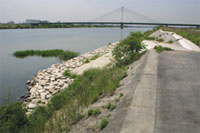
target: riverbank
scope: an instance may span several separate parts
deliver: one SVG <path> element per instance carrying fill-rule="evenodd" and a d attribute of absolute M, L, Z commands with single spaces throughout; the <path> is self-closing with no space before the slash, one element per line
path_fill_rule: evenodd
<path fill-rule="evenodd" d="M 110 26 L 110 28 L 115 27 L 120 27 L 120 26 L 104 25 L 87 25 L 81 24 L 83 25 L 79 24 L 66 24 L 56 23 L 54 24 L 38 24 L 34 25 L 28 24 L 0 24 L 0 30 L 9 29 L 37 29 L 46 28 L 44 29 L 51 28 L 100 28 L 105 27 L 109 28 Z"/>
<path fill-rule="evenodd" d="M 45 106 L 48 102 L 51 97 L 62 90 L 67 87 L 72 83 L 74 79 L 69 76 L 64 76 L 63 73 L 67 70 L 71 71 L 75 73 L 80 74 L 85 70 L 91 68 L 93 68 L 102 67 L 110 63 L 112 59 L 112 54 L 110 54 L 117 43 L 113 43 L 103 47 L 90 52 L 84 54 L 67 61 L 64 62 L 60 64 L 54 64 L 50 67 L 46 69 L 42 70 L 39 71 L 31 80 L 27 81 L 28 86 L 28 90 L 27 94 L 23 97 L 24 99 L 24 104 L 27 109 L 28 113 L 32 112 L 37 106 Z M 100 63 L 95 67 L 95 66 L 89 65 L 92 63 L 93 65 L 93 61 L 89 62 L 90 63 L 85 63 L 85 60 L 87 60 L 95 56 L 97 55 L 100 56 L 95 60 L 94 61 L 94 65 L 96 61 L 99 57 L 99 60 L 107 62 L 102 64 Z M 91 67 L 86 67 L 89 66 Z"/>

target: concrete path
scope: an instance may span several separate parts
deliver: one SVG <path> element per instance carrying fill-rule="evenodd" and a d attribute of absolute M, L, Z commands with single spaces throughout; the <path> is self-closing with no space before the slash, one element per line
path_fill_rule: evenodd
<path fill-rule="evenodd" d="M 200 133 L 200 53 L 194 52 L 164 52 L 159 56 L 158 71 L 158 90 L 157 97 L 156 116 L 155 133 Z"/>

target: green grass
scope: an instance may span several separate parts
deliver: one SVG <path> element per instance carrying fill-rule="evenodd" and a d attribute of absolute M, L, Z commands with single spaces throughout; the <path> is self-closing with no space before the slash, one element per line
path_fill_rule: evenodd
<path fill-rule="evenodd" d="M 102 120 L 100 124 L 100 130 L 104 129 L 108 124 L 109 122 L 107 118 L 106 118 Z"/>
<path fill-rule="evenodd" d="M 160 53 L 165 50 L 168 51 L 173 51 L 173 49 L 166 47 L 159 46 L 155 46 L 154 48 L 158 54 L 159 53 Z"/>
<path fill-rule="evenodd" d="M 90 59 L 91 60 L 95 60 L 100 57 L 99 56 L 99 55 L 97 54 Z"/>
<path fill-rule="evenodd" d="M 78 75 L 71 73 L 70 70 L 65 70 L 67 71 L 63 72 L 63 76 L 66 76 L 72 78 L 70 79 L 74 79 L 78 77 Z"/>
<path fill-rule="evenodd" d="M 199 29 L 187 28 L 162 28 L 163 30 L 170 31 L 174 32 L 180 35 L 185 38 L 186 38 L 194 43 L 199 46 L 200 46 L 200 30 Z"/>
<path fill-rule="evenodd" d="M 97 53 L 96 55 L 90 58 L 85 59 L 83 62 L 83 64 L 89 63 L 90 61 L 95 60 L 100 57 L 99 56 Z"/>
<path fill-rule="evenodd" d="M 17 51 L 12 55 L 18 58 L 24 58 L 30 56 L 35 56 L 50 57 L 56 57 L 62 60 L 68 60 L 77 56 L 78 56 L 78 53 L 70 51 L 66 51 L 58 49 L 55 49 L 51 50 L 27 50 L 21 51 Z"/>

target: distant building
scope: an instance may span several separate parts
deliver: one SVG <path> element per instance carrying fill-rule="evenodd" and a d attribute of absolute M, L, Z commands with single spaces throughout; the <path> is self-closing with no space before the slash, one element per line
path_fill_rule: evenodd
<path fill-rule="evenodd" d="M 31 19 L 27 19 L 25 23 L 28 24 L 35 24 L 48 23 L 48 21 L 44 20 L 46 21 L 37 20 Z"/>
<path fill-rule="evenodd" d="M 10 21 L 8 22 L 6 23 L 8 24 L 15 24 L 14 21 Z"/>

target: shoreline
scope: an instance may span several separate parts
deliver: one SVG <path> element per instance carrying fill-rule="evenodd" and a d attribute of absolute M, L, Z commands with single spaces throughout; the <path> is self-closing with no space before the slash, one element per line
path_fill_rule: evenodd
<path fill-rule="evenodd" d="M 32 112 L 37 106 L 45 106 L 48 102 L 51 97 L 66 88 L 72 83 L 74 79 L 69 77 L 70 76 L 63 76 L 63 72 L 67 70 L 73 71 L 82 71 L 77 73 L 81 74 L 84 70 L 86 68 L 90 69 L 88 68 L 94 67 L 89 64 L 93 62 L 94 62 L 100 58 L 107 58 L 106 54 L 110 54 L 115 46 L 116 46 L 117 42 L 113 42 L 115 43 L 108 44 L 104 46 L 89 52 L 83 54 L 71 59 L 58 64 L 53 64 L 48 68 L 39 71 L 32 79 L 27 81 L 26 84 L 28 85 L 27 89 L 28 91 L 25 95 L 21 97 L 26 108 L 28 113 Z M 85 60 L 91 58 L 96 55 L 99 55 L 99 57 L 93 61 L 92 61 L 88 63 L 84 63 Z M 103 64 L 97 64 L 100 65 L 99 67 L 101 69 L 101 65 L 105 65 L 105 63 Z M 81 66 L 82 67 L 84 68 L 82 70 Z M 86 66 L 88 67 L 83 67 Z"/>

